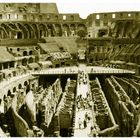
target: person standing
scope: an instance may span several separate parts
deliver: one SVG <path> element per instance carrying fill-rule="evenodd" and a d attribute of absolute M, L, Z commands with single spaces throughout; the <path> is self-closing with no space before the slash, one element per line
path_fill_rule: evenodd
<path fill-rule="evenodd" d="M 79 129 L 81 129 L 82 122 L 80 117 L 78 121 Z"/>
<path fill-rule="evenodd" d="M 85 118 L 83 124 L 84 124 L 84 128 L 88 127 L 87 126 L 87 123 Z"/>

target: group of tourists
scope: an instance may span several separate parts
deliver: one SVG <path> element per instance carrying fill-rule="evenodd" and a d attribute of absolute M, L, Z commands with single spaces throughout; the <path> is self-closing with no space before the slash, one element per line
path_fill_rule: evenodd
<path fill-rule="evenodd" d="M 83 95 L 79 95 L 78 97 L 77 95 L 77 99 L 76 102 L 78 111 L 81 110 L 83 110 L 88 109 L 92 107 L 92 103 L 89 97 L 85 98 L 81 96 Z"/>
<path fill-rule="evenodd" d="M 88 80 L 87 74 L 84 73 L 84 71 L 79 71 L 79 78 L 78 76 L 79 85 L 82 84 L 87 84 L 87 78 Z"/>
<path fill-rule="evenodd" d="M 89 123 L 91 119 L 90 114 L 89 114 L 86 112 L 84 117 L 83 122 L 79 116 L 79 120 L 78 121 L 79 129 L 83 129 L 82 128 L 84 129 L 87 128 L 87 123 Z"/>

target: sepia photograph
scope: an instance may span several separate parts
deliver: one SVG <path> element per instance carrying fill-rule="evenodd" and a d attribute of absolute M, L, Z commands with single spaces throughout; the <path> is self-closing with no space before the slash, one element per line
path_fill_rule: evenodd
<path fill-rule="evenodd" d="M 10 1 L 0 1 L 0 137 L 34 137 L 61 138 L 65 137 L 69 138 L 84 137 L 82 138 L 107 137 L 140 137 L 140 1 L 134 0 L 123 1 L 105 0 L 100 1 L 98 0 L 64 0 L 24 1 L 20 0 Z"/>

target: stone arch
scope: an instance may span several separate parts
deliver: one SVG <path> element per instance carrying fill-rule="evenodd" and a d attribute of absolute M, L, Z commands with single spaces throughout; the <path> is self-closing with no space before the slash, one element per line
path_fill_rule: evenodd
<path fill-rule="evenodd" d="M 28 29 L 29 33 L 29 38 L 32 38 L 30 39 L 35 38 L 35 32 L 33 27 L 31 26 L 29 25 L 31 24 L 24 24 L 24 26 Z"/>
<path fill-rule="evenodd" d="M 11 94 L 12 94 L 10 90 L 8 90 L 7 95 L 7 96 L 11 96 Z"/>
<path fill-rule="evenodd" d="M 78 32 L 80 30 L 84 30 L 86 33 L 87 29 L 85 24 L 78 24 L 77 28 Z"/>
<path fill-rule="evenodd" d="M 55 27 L 56 36 L 62 36 L 62 32 L 61 25 L 60 24 L 56 24 L 54 25 Z"/>
<path fill-rule="evenodd" d="M 40 38 L 45 37 L 47 36 L 48 32 L 46 26 L 44 24 L 40 24 L 38 25 L 39 31 L 39 36 Z"/>
<path fill-rule="evenodd" d="M 115 36 L 116 37 L 117 37 L 121 36 L 122 38 L 122 31 L 124 28 L 123 29 L 123 25 L 124 27 L 123 22 L 118 22 L 116 27 Z"/>
<path fill-rule="evenodd" d="M 5 23 L 6 26 L 10 31 L 17 32 L 20 30 L 18 29 L 16 29 L 18 28 L 11 23 Z"/>
<path fill-rule="evenodd" d="M 29 55 L 33 55 L 33 51 L 31 49 L 29 52 Z"/>
<path fill-rule="evenodd" d="M 47 26 L 48 32 L 48 36 L 55 36 L 54 29 L 53 30 L 53 26 L 54 25 L 50 24 L 45 25 Z"/>
<path fill-rule="evenodd" d="M 22 32 L 17 32 L 17 39 L 22 39 L 23 35 L 22 36 Z"/>
<path fill-rule="evenodd" d="M 22 65 L 25 66 L 27 65 L 27 59 L 25 57 L 22 61 Z"/>
<path fill-rule="evenodd" d="M 35 24 L 30 25 L 32 26 L 35 32 L 35 37 L 38 38 L 39 38 L 39 29 L 37 25 Z"/>
<path fill-rule="evenodd" d="M 70 29 L 75 30 L 76 30 L 76 25 L 74 24 L 70 24 Z"/>
<path fill-rule="evenodd" d="M 71 36 L 74 36 L 76 33 L 76 25 L 75 24 L 71 24 L 70 26 Z"/>
<path fill-rule="evenodd" d="M 32 57 L 31 56 L 28 60 L 28 63 L 33 63 L 33 61 L 34 61 Z"/>
<path fill-rule="evenodd" d="M 28 81 L 25 81 L 24 84 L 24 86 L 27 86 L 28 85 Z"/>
<path fill-rule="evenodd" d="M 0 25 L 0 38 L 3 39 L 8 38 L 8 34 L 4 27 L 1 27 Z"/>
<path fill-rule="evenodd" d="M 27 39 L 29 36 L 29 32 L 27 28 L 22 24 L 21 23 L 17 23 L 18 28 L 20 29 L 23 34 L 23 38 Z"/>
<path fill-rule="evenodd" d="M 28 56 L 28 55 L 27 51 L 23 51 L 23 56 Z"/>
<path fill-rule="evenodd" d="M 22 84 L 19 84 L 18 87 L 18 89 L 22 89 Z"/>
<path fill-rule="evenodd" d="M 19 31 L 19 30 L 16 24 L 10 22 L 9 24 L 8 22 L 9 27 L 13 29 L 14 30 Z"/>
<path fill-rule="evenodd" d="M 6 36 L 3 37 L 5 38 L 9 38 L 9 31 L 7 31 L 7 29 L 5 25 L 3 24 L 0 25 L 1 27 L 4 31 Z"/>
<path fill-rule="evenodd" d="M 107 29 L 103 29 L 105 30 L 99 30 L 98 33 L 98 37 L 102 37 L 107 34 Z"/>
<path fill-rule="evenodd" d="M 63 24 L 63 28 L 64 34 L 63 32 L 64 36 L 69 36 L 70 34 L 70 28 L 68 24 Z"/>
<path fill-rule="evenodd" d="M 16 87 L 13 88 L 13 93 L 17 92 L 16 91 Z"/>
<path fill-rule="evenodd" d="M 23 35 L 22 34 L 20 30 L 15 26 L 11 23 L 7 23 L 6 25 L 9 30 L 10 35 L 9 33 L 10 39 L 18 39 L 22 38 Z"/>
<path fill-rule="evenodd" d="M 7 32 L 8 34 L 10 30 L 6 23 L 2 23 L 1 26 L 4 27 Z"/>
<path fill-rule="evenodd" d="M 126 37 L 130 37 L 131 33 L 130 34 L 131 30 L 132 22 L 129 21 L 125 23 L 124 31 L 123 36 Z"/>
<path fill-rule="evenodd" d="M 11 28 L 11 25 L 10 27 L 8 23 L 4 23 L 0 25 L 2 26 L 6 29 L 10 39 L 14 39 L 16 35 L 16 34 L 19 30 Z"/>

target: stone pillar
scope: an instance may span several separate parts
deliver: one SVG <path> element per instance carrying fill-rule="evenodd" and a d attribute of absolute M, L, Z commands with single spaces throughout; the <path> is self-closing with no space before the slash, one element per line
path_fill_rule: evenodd
<path fill-rule="evenodd" d="M 3 29 L 1 32 L 1 38 L 3 39 L 4 38 Z"/>
<path fill-rule="evenodd" d="M 17 66 L 17 61 L 14 61 L 14 68 L 18 67 Z"/>
<path fill-rule="evenodd" d="M 64 29 L 62 24 L 61 24 L 62 36 L 66 36 L 64 34 Z"/>
<path fill-rule="evenodd" d="M 9 38 L 12 39 L 12 34 L 10 30 L 9 33 Z"/>
<path fill-rule="evenodd" d="M 2 65 L 1 63 L 2 69 L 3 71 L 4 68 L 3 63 Z"/>

